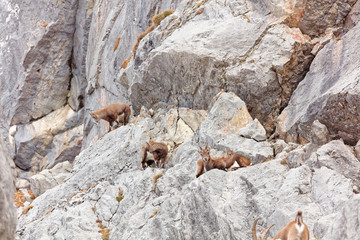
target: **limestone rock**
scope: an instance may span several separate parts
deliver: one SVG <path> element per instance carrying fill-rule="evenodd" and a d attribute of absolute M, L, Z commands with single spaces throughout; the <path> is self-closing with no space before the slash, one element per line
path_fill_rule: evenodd
<path fill-rule="evenodd" d="M 77 9 L 75 26 L 74 39 L 72 66 L 71 70 L 72 72 L 72 79 L 71 79 L 68 103 L 73 110 L 77 111 L 84 106 L 85 102 L 85 90 L 87 86 L 86 73 L 86 56 L 88 48 L 88 37 L 91 24 L 94 5 L 94 1 L 79 0 L 78 3 L 78 9 Z"/>
<path fill-rule="evenodd" d="M 333 0 L 325 2 L 320 0 L 305 1 L 307 2 L 298 10 L 301 12 L 300 15 L 301 20 L 298 24 L 302 32 L 308 35 L 313 36 L 318 36 L 325 32 L 326 28 L 331 27 L 337 27 L 341 26 L 345 18 L 350 11 L 352 6 L 356 1 L 352 0 L 347 0 L 343 1 L 339 0 Z M 301 3 L 304 1 L 295 1 Z"/>
<path fill-rule="evenodd" d="M 14 195 L 15 191 L 14 172 L 14 165 L 12 161 L 9 157 L 6 148 L 2 139 L 0 139 L 0 200 L 0 239 L 9 240 L 14 239 L 14 237 L 16 226 L 16 212 L 14 206 Z"/>
<path fill-rule="evenodd" d="M 333 170 L 352 180 L 353 180 L 354 184 L 358 186 L 360 185 L 360 164 L 359 160 L 355 157 L 353 152 L 351 148 L 347 146 L 340 140 L 334 140 L 316 150 L 316 154 L 312 154 L 308 161 L 305 163 L 312 168 L 320 168 L 323 166 Z"/>
<path fill-rule="evenodd" d="M 209 111 L 207 118 L 203 121 L 198 130 L 195 137 L 199 143 L 200 147 L 210 146 L 220 150 L 232 149 L 233 151 L 241 154 L 249 158 L 254 163 L 262 162 L 273 156 L 273 150 L 270 143 L 266 142 L 258 142 L 250 138 L 240 137 L 237 133 L 248 125 L 250 129 L 244 131 L 258 131 L 254 129 L 259 128 L 257 124 L 250 124 L 253 120 L 249 113 L 245 104 L 239 97 L 232 93 L 222 93 Z"/>
<path fill-rule="evenodd" d="M 16 133 L 14 137 L 16 145 L 15 160 L 16 165 L 23 170 L 27 170 L 31 169 L 34 172 L 42 170 L 47 166 L 53 166 L 57 162 L 64 161 L 58 158 L 62 155 L 66 155 L 66 160 L 72 161 L 77 154 L 78 154 L 81 147 L 82 126 L 77 126 L 82 119 L 83 112 L 74 112 L 68 105 L 44 117 L 30 124 L 18 125 Z"/>
<path fill-rule="evenodd" d="M 238 135 L 244 137 L 253 139 L 257 141 L 264 141 L 266 138 L 266 132 L 264 128 L 257 119 L 254 119 L 253 121 L 249 123 L 243 128 L 238 131 Z"/>
<path fill-rule="evenodd" d="M 31 190 L 32 190 L 34 195 L 37 196 L 41 195 L 43 193 L 47 190 L 52 188 L 64 182 L 64 181 L 70 174 L 72 168 L 72 164 L 69 162 L 64 162 L 56 165 L 54 168 L 50 169 L 46 169 L 35 175 L 30 178 Z"/>
<path fill-rule="evenodd" d="M 359 140 L 355 147 L 355 155 L 360 162 L 360 140 Z"/>
<path fill-rule="evenodd" d="M 355 239 L 359 237 L 360 231 L 359 223 L 360 219 L 359 220 L 360 215 L 359 213 L 360 195 L 354 195 L 349 201 L 345 203 L 343 207 L 334 217 L 333 223 L 330 225 L 329 229 L 323 239 L 335 240 L 338 239 Z"/>
<path fill-rule="evenodd" d="M 25 124 L 34 119 L 38 119 L 51 112 L 65 105 L 67 98 L 71 71 L 69 63 L 73 45 L 73 34 L 75 30 L 75 20 L 78 1 L 74 0 L 68 1 L 59 1 L 54 3 L 43 0 L 37 2 L 12 0 L 2 4 L 1 27 L 3 34 L 1 49 L 1 57 L 2 67 L 0 73 L 2 81 L 2 99 L 1 104 L 3 108 L 3 118 L 8 125 Z"/>
<path fill-rule="evenodd" d="M 360 18 L 360 2 L 358 1 L 356 1 L 356 2 L 353 6 L 351 10 L 347 16 L 345 20 L 344 27 L 347 30 L 349 30 L 355 26 L 359 22 Z"/>
<path fill-rule="evenodd" d="M 191 108 L 202 109 L 209 107 L 210 100 L 222 89 L 236 93 L 246 102 L 252 115 L 260 121 L 269 133 L 274 128 L 272 121 L 279 115 L 279 109 L 286 105 L 287 99 L 304 75 L 313 57 L 311 53 L 312 43 L 297 29 L 290 28 L 279 20 L 288 15 L 281 9 L 281 4 L 270 3 L 266 4 L 246 3 L 242 1 L 219 2 L 209 1 L 203 2 L 201 9 L 205 10 L 200 14 L 195 13 L 201 8 L 191 1 L 184 1 L 172 15 L 164 20 L 160 26 L 144 37 L 140 43 L 136 55 L 130 62 L 125 70 L 121 70 L 116 81 L 124 87 L 129 88 L 129 96 L 136 115 L 144 103 L 146 107 L 161 108 L 168 104 L 172 104 Z M 275 21 L 271 13 L 274 8 L 281 13 Z M 226 42 L 226 48 L 220 43 Z"/>
<path fill-rule="evenodd" d="M 299 85 L 291 98 L 289 104 L 284 110 L 278 118 L 277 131 L 281 137 L 289 141 L 295 142 L 300 138 L 310 141 L 310 131 L 312 123 L 316 120 L 318 120 L 327 127 L 332 137 L 341 137 L 348 144 L 355 145 L 359 139 L 360 133 L 360 118 L 358 112 L 360 108 L 359 103 L 359 91 L 360 87 L 358 77 L 360 69 L 360 61 L 358 61 L 358 53 L 360 34 L 359 35 L 360 24 L 357 25 L 338 41 L 332 41 L 323 48 L 317 55 L 311 66 L 310 70 L 303 81 Z"/>
<path fill-rule="evenodd" d="M 321 124 L 318 120 L 315 120 L 312 125 L 311 128 L 310 139 L 311 137 L 311 143 L 318 145 L 323 145 L 330 141 L 330 138 L 329 133 L 325 125 Z"/>
<path fill-rule="evenodd" d="M 316 170 L 312 179 L 313 185 L 317 187 L 312 189 L 312 195 L 315 202 L 319 204 L 321 210 L 324 215 L 331 214 L 337 212 L 350 198 L 353 194 L 352 188 L 352 184 L 351 180 L 336 172 L 325 167 L 321 167 L 320 169 Z M 338 195 L 339 197 L 335 199 L 330 196 Z"/>

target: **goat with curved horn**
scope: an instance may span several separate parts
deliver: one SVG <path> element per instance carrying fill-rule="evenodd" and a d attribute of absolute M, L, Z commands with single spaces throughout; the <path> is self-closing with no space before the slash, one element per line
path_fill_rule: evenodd
<path fill-rule="evenodd" d="M 274 238 L 267 240 L 309 240 L 309 231 L 306 225 L 303 221 L 302 215 L 302 211 L 298 211 L 298 212 L 294 221 L 292 221 L 285 226 Z M 265 240 L 266 234 L 267 234 L 269 230 L 273 225 L 272 225 L 268 227 L 261 233 L 260 238 L 257 238 L 256 229 L 256 225 L 258 220 L 257 218 L 254 222 L 252 229 L 252 240 Z"/>

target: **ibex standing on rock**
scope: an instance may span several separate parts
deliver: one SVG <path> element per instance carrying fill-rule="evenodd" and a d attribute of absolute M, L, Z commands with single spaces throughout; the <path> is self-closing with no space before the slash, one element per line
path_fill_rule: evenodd
<path fill-rule="evenodd" d="M 234 154 L 234 152 L 230 150 L 227 151 L 227 153 L 226 157 L 212 158 L 210 156 L 210 149 L 211 148 L 207 147 L 204 149 L 200 148 L 199 152 L 202 157 L 202 159 L 198 160 L 197 165 L 197 169 L 196 178 L 203 174 L 206 171 L 208 171 L 215 168 L 217 169 L 224 170 L 229 170 L 234 165 L 235 161 L 239 164 L 239 167 L 245 167 L 251 165 L 251 164 L 250 160 L 243 156 L 239 154 Z"/>
<path fill-rule="evenodd" d="M 167 154 L 168 154 L 168 149 L 166 144 L 158 142 L 151 141 L 148 143 L 146 143 L 146 145 L 142 147 L 142 158 L 141 160 L 142 168 L 145 169 L 147 164 L 146 160 L 147 154 L 147 152 L 149 152 L 153 154 L 155 163 L 158 168 L 160 164 L 160 168 L 164 168 L 164 166 Z"/>
<path fill-rule="evenodd" d="M 102 109 L 91 112 L 90 115 L 94 118 L 97 123 L 101 119 L 102 119 L 109 122 L 109 131 L 110 133 L 114 120 L 119 126 L 120 124 L 118 119 L 119 115 L 120 115 L 124 113 L 124 118 L 123 125 L 125 126 L 128 121 L 131 111 L 130 107 L 126 104 L 121 102 L 116 102 L 118 103 L 113 103 Z"/>
<path fill-rule="evenodd" d="M 309 240 L 309 231 L 305 223 L 303 222 L 302 213 L 303 212 L 299 211 L 298 212 L 294 221 L 292 221 L 285 226 L 274 238 L 267 240 Z M 268 227 L 261 233 L 260 238 L 257 238 L 256 229 L 256 225 L 258 220 L 257 218 L 254 222 L 252 230 L 252 240 L 265 240 L 265 237 L 267 233 L 273 225 L 272 225 Z"/>

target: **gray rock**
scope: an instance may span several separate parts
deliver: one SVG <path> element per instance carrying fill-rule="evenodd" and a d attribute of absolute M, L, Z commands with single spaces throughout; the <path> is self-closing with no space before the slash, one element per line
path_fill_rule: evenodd
<path fill-rule="evenodd" d="M 139 45 L 136 55 L 125 70 L 121 70 L 116 81 L 123 86 L 129 89 L 129 96 L 136 115 L 143 105 L 157 109 L 172 104 L 191 108 L 202 109 L 209 107 L 210 100 L 222 89 L 236 93 L 247 103 L 254 117 L 258 118 L 268 132 L 274 128 L 272 121 L 278 116 L 279 109 L 286 105 L 287 99 L 305 73 L 313 57 L 311 53 L 312 44 L 301 33 L 298 29 L 292 29 L 272 18 L 273 3 L 264 4 L 260 3 L 252 3 L 246 4 L 242 1 L 218 2 L 208 1 L 199 7 L 186 1 L 181 3 L 179 8 L 156 29 L 142 39 Z M 284 18 L 285 12 L 280 10 L 281 3 L 276 7 Z M 202 14 L 195 14 L 200 8 L 204 10 Z M 220 43 L 226 42 L 226 48 Z"/>
<path fill-rule="evenodd" d="M 347 31 L 354 27 L 359 22 L 360 18 L 360 2 L 358 1 L 356 1 L 348 15 L 346 17 L 344 25 L 345 30 L 347 30 Z"/>
<path fill-rule="evenodd" d="M 360 46 L 360 33 L 359 35 L 360 23 L 353 28 L 339 41 L 332 41 L 323 48 L 317 55 L 311 66 L 310 70 L 303 81 L 299 85 L 291 98 L 289 104 L 279 116 L 277 126 L 277 131 L 281 138 L 294 142 L 300 139 L 310 140 L 310 136 L 311 126 L 314 121 L 318 120 L 327 127 L 332 137 L 339 137 L 343 138 L 345 143 L 355 145 L 359 139 L 360 133 L 360 120 L 358 112 L 359 107 L 359 80 L 357 76 L 359 75 L 360 63 L 357 50 Z"/>
<path fill-rule="evenodd" d="M 359 160 L 355 157 L 353 152 L 351 148 L 347 146 L 340 140 L 334 140 L 321 147 L 313 154 L 306 163 L 308 165 L 313 169 L 320 168 L 323 166 L 335 171 L 352 180 L 355 185 L 360 186 L 360 164 Z"/>
<path fill-rule="evenodd" d="M 42 194 L 47 190 L 52 188 L 64 182 L 65 179 L 70 176 L 70 173 L 72 168 L 72 164 L 69 162 L 64 162 L 56 165 L 54 168 L 50 169 L 46 169 L 35 175 L 30 178 L 31 189 L 33 193 L 36 197 Z"/>
<path fill-rule="evenodd" d="M 355 155 L 360 162 L 360 140 L 359 140 L 355 147 Z"/>
<path fill-rule="evenodd" d="M 253 121 L 249 123 L 243 128 L 238 131 L 238 135 L 239 135 L 243 137 L 254 139 L 256 141 L 264 141 L 266 138 L 266 132 L 264 128 L 261 124 L 257 119 L 254 119 Z"/>
<path fill-rule="evenodd" d="M 273 150 L 270 143 L 264 141 L 260 142 L 254 140 L 250 138 L 240 137 L 237 133 L 252 122 L 253 120 L 249 113 L 245 104 L 239 97 L 232 93 L 221 93 L 217 100 L 209 111 L 207 118 L 203 121 L 194 137 L 199 144 L 200 147 L 204 147 L 207 145 L 216 149 L 224 151 L 230 149 L 247 157 L 254 163 L 262 162 L 273 156 Z M 260 125 L 249 125 L 250 131 L 257 131 Z"/>
<path fill-rule="evenodd" d="M 33 172 L 39 172 L 47 166 L 54 166 L 57 162 L 66 161 L 72 161 L 79 152 L 81 145 L 82 131 L 83 127 L 77 125 L 82 121 L 83 112 L 74 112 L 68 105 L 58 110 L 53 112 L 45 117 L 33 122 L 29 124 L 18 125 L 14 137 L 16 149 L 15 154 L 15 162 L 18 167 L 24 170 L 31 170 Z"/>
<path fill-rule="evenodd" d="M 34 119 L 38 119 L 51 112 L 65 105 L 67 98 L 71 70 L 69 65 L 73 44 L 73 34 L 75 30 L 75 19 L 78 1 L 74 0 L 70 1 L 59 1 L 56 5 L 47 1 L 39 1 L 35 3 L 32 1 L 21 1 L 13 0 L 3 3 L 1 18 L 3 33 L 1 51 L 1 58 L 2 66 L 0 74 L 3 82 L 2 94 L 3 119 L 10 125 L 25 124 Z"/>
<path fill-rule="evenodd" d="M 330 214 L 320 218 L 314 225 L 314 237 L 317 239 L 323 239 L 324 237 L 324 236 L 331 225 L 336 216 L 336 213 L 332 214 Z"/>
<path fill-rule="evenodd" d="M 311 143 L 318 145 L 323 145 L 330 141 L 330 138 L 329 133 L 325 125 L 320 123 L 318 120 L 316 120 L 312 123 L 310 136 L 311 140 Z"/>
<path fill-rule="evenodd" d="M 78 9 L 77 9 L 75 26 L 72 65 L 71 72 L 72 70 L 72 78 L 70 84 L 70 89 L 68 103 L 73 110 L 77 111 L 84 106 L 85 102 L 85 90 L 87 86 L 86 71 L 86 58 L 88 47 L 88 38 L 90 26 L 92 21 L 92 17 L 94 5 L 94 1 L 79 0 L 78 3 Z"/>
<path fill-rule="evenodd" d="M 303 11 L 300 15 L 301 20 L 299 21 L 298 25 L 302 32 L 312 37 L 317 36 L 325 32 L 328 27 L 337 27 L 342 26 L 343 21 L 350 11 L 352 6 L 356 1 L 352 0 L 347 0 L 343 1 L 337 0 L 333 0 L 326 2 L 319 0 L 312 0 L 308 1 L 300 7 L 299 6 L 298 11 Z M 302 1 L 295 1 L 301 5 Z"/>
<path fill-rule="evenodd" d="M 345 203 L 340 211 L 335 215 L 333 219 L 333 223 L 330 225 L 329 229 L 323 239 L 335 240 L 338 239 L 357 239 L 360 234 L 360 225 L 359 227 L 360 218 L 359 220 L 360 215 L 359 213 L 360 195 L 354 195 L 350 200 Z"/>
<path fill-rule="evenodd" d="M 322 213 L 325 215 L 331 214 L 336 212 L 354 195 L 352 190 L 352 183 L 351 179 L 349 179 L 338 173 L 325 167 L 321 167 L 320 169 L 316 170 L 312 179 L 313 183 L 312 196 L 314 201 L 319 204 Z M 331 198 L 335 195 L 339 196 L 335 199 Z"/>
<path fill-rule="evenodd" d="M 16 212 L 14 206 L 15 180 L 14 182 L 15 173 L 14 169 L 15 167 L 13 161 L 9 158 L 7 150 L 2 139 L 0 137 L 0 199 L 0 239 L 9 240 L 14 239 L 14 237 L 16 226 Z"/>

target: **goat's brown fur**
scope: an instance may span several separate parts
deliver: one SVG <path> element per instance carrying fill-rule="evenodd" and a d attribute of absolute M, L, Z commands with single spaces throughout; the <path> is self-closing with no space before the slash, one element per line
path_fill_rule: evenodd
<path fill-rule="evenodd" d="M 298 212 L 294 221 L 292 221 L 285 226 L 274 238 L 267 240 L 275 240 L 279 239 L 284 240 L 309 240 L 309 231 L 305 223 L 303 222 L 302 213 L 303 212 L 299 211 Z M 256 224 L 258 219 L 254 222 L 252 230 L 252 239 L 254 240 L 258 240 L 257 236 L 256 235 Z M 269 227 L 265 229 L 261 235 L 259 240 L 265 240 L 265 236 L 268 231 L 271 227 Z"/>
<path fill-rule="evenodd" d="M 147 156 L 147 152 L 149 152 L 153 154 L 154 160 L 157 167 L 165 168 L 164 167 L 164 166 L 167 154 L 168 154 L 168 149 L 166 144 L 158 142 L 150 141 L 150 142 L 143 146 L 141 151 L 142 155 L 141 164 L 142 164 L 142 168 L 145 169 L 148 165 L 146 158 Z"/>
<path fill-rule="evenodd" d="M 113 103 L 102 109 L 91 112 L 90 115 L 94 118 L 97 123 L 101 119 L 102 119 L 109 122 L 109 131 L 110 133 L 114 120 L 117 124 L 121 125 L 120 124 L 118 119 L 119 115 L 124 114 L 123 126 L 124 125 L 125 126 L 128 121 L 129 117 L 131 113 L 131 109 L 130 109 L 129 105 L 125 104 L 126 103 L 116 102 L 118 103 Z"/>
<path fill-rule="evenodd" d="M 226 157 L 211 158 L 210 155 L 210 149 L 211 148 L 207 147 L 205 149 L 201 149 L 201 147 L 199 152 L 202 157 L 202 159 L 198 160 L 197 165 L 197 170 L 196 177 L 198 177 L 206 171 L 204 170 L 208 171 L 214 169 L 214 168 L 222 170 L 229 170 L 234 165 L 235 161 L 238 163 L 239 167 L 245 167 L 251 165 L 251 164 L 250 160 L 243 156 L 239 154 L 234 154 L 233 150 L 228 150 L 227 153 Z"/>
<path fill-rule="evenodd" d="M 232 164 L 227 166 L 227 169 L 231 168 L 232 166 L 235 162 L 236 161 L 241 169 L 241 167 L 246 167 L 252 165 L 252 163 L 249 159 L 244 156 L 240 154 L 235 153 L 231 150 L 227 150 L 226 152 L 226 156 L 232 158 L 231 161 L 228 161 L 229 164 Z M 232 169 L 236 169 L 234 168 L 232 168 Z"/>

